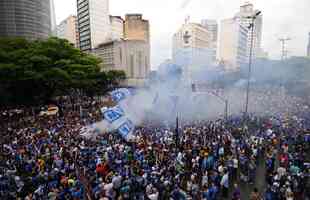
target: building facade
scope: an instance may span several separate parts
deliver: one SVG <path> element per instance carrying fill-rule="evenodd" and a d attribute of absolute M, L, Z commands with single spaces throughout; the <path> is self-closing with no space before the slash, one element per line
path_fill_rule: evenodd
<path fill-rule="evenodd" d="M 110 36 L 112 41 L 116 40 L 120 40 L 124 38 L 124 19 L 123 21 L 122 17 L 118 16 L 110 16 L 111 32 L 111 36 Z"/>
<path fill-rule="evenodd" d="M 0 37 L 23 37 L 27 39 L 33 40 L 40 39 L 46 39 L 51 35 L 52 31 L 52 19 L 54 15 L 53 4 L 52 0 L 0 0 Z"/>
<path fill-rule="evenodd" d="M 234 71 L 238 70 L 241 66 L 247 63 L 248 56 L 247 53 L 248 30 L 247 28 L 240 24 L 239 23 L 236 19 L 226 19 L 221 21 L 220 42 L 219 54 L 220 60 L 225 65 L 225 69 L 228 70 Z"/>
<path fill-rule="evenodd" d="M 57 27 L 56 18 L 55 9 L 54 0 L 50 0 L 51 17 L 51 29 L 52 33 L 51 34 L 52 36 L 56 36 L 57 33 L 56 32 Z"/>
<path fill-rule="evenodd" d="M 309 38 L 307 49 L 307 56 L 310 57 L 310 31 L 308 36 Z"/>
<path fill-rule="evenodd" d="M 213 45 L 212 40 L 212 33 L 200 24 L 196 23 L 189 23 L 187 20 L 182 26 L 173 36 L 173 42 L 172 59 L 174 63 L 182 67 L 184 81 L 193 82 L 193 74 L 199 71 L 212 67 L 215 62 L 216 58 L 216 50 Z"/>
<path fill-rule="evenodd" d="M 57 37 L 61 38 L 66 39 L 71 43 L 77 48 L 79 48 L 79 35 L 77 29 L 77 17 L 72 15 L 66 19 L 61 22 L 57 27 L 56 31 Z"/>
<path fill-rule="evenodd" d="M 92 51 L 92 52 L 103 60 L 103 70 L 122 70 L 126 73 L 127 79 L 127 86 L 141 86 L 145 84 L 147 78 L 150 71 L 150 50 L 149 45 L 147 42 L 139 40 L 119 40 L 117 41 L 112 41 L 102 44 L 98 47 Z"/>
<path fill-rule="evenodd" d="M 111 34 L 110 33 L 111 28 L 110 25 L 109 4 L 109 0 L 77 0 L 78 25 L 78 29 L 80 41 L 80 49 L 83 51 L 89 51 L 94 48 L 96 48 L 100 44 L 108 41 Z"/>
<path fill-rule="evenodd" d="M 254 28 L 254 32 L 248 31 L 248 35 L 247 48 L 248 56 L 250 53 L 251 43 L 252 37 L 253 39 L 253 53 L 252 55 L 254 59 L 264 50 L 261 49 L 262 35 L 263 19 L 262 15 L 260 15 L 255 19 Z M 251 22 L 252 24 L 252 19 L 247 17 L 255 16 L 254 15 L 259 11 L 254 9 L 254 7 L 252 3 L 246 2 L 246 3 L 241 6 L 240 5 L 240 10 L 235 16 L 236 20 L 244 27 L 246 27 L 249 29 Z"/>
<path fill-rule="evenodd" d="M 127 40 L 133 40 L 144 41 L 149 43 L 150 41 L 150 32 L 149 21 L 144 19 L 143 20 L 142 14 L 128 14 L 125 16 L 124 29 L 124 39 Z"/>
<path fill-rule="evenodd" d="M 218 24 L 216 20 L 205 19 L 201 21 L 202 26 L 206 28 L 209 32 L 211 34 L 212 48 L 216 50 L 217 49 L 218 35 Z"/>

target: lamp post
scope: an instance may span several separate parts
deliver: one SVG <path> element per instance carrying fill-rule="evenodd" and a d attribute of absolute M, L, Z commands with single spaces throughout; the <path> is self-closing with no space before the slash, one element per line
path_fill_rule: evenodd
<path fill-rule="evenodd" d="M 251 29 L 251 38 L 250 53 L 249 57 L 248 74 L 247 84 L 246 93 L 246 97 L 245 114 L 245 118 L 248 114 L 249 98 L 250 87 L 250 83 L 252 68 L 252 59 L 253 53 L 254 39 L 254 35 L 255 21 L 257 17 L 261 14 L 261 11 L 259 11 L 255 13 L 255 15 L 247 17 L 247 18 L 252 20 L 249 28 Z"/>

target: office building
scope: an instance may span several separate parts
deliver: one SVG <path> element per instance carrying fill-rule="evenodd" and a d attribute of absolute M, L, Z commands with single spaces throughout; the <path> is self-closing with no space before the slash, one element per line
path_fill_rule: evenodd
<path fill-rule="evenodd" d="M 123 21 L 122 17 L 118 16 L 110 16 L 111 31 L 111 35 L 110 37 L 112 41 L 116 40 L 120 40 L 124 38 L 124 19 Z"/>
<path fill-rule="evenodd" d="M 57 29 L 56 31 L 57 27 L 56 20 L 55 8 L 54 4 L 54 0 L 50 0 L 51 17 L 51 29 L 52 33 L 51 34 L 52 36 L 56 36 L 57 32 L 56 34 Z"/>
<path fill-rule="evenodd" d="M 79 35 L 77 31 L 77 17 L 72 15 L 66 19 L 61 22 L 57 27 L 56 32 L 57 37 L 61 38 L 66 39 L 71 43 L 77 48 L 79 48 Z"/>
<path fill-rule="evenodd" d="M 260 15 L 255 19 L 254 28 L 254 32 L 248 31 L 247 51 L 248 55 L 250 54 L 251 41 L 253 37 L 253 59 L 255 59 L 260 52 L 262 51 L 261 47 L 262 37 L 262 33 L 263 19 L 262 15 Z M 235 19 L 244 27 L 248 28 L 249 29 L 251 22 L 252 24 L 252 19 L 248 17 L 254 16 L 258 11 L 259 10 L 255 10 L 253 4 L 249 2 L 245 2 L 244 4 L 240 6 L 240 11 L 235 15 Z"/>
<path fill-rule="evenodd" d="M 185 22 L 182 26 L 173 36 L 173 42 L 172 59 L 174 63 L 182 67 L 184 79 L 191 81 L 192 73 L 193 71 L 197 71 L 211 67 L 214 63 L 216 59 L 216 49 L 213 48 L 212 43 L 212 35 L 204 26 L 200 25 L 202 24 Z"/>
<path fill-rule="evenodd" d="M 211 36 L 212 46 L 215 50 L 217 49 L 218 35 L 218 24 L 216 20 L 205 19 L 201 21 L 202 26 L 206 28 L 209 32 Z"/>
<path fill-rule="evenodd" d="M 147 78 L 150 71 L 150 47 L 148 43 L 144 41 L 138 40 L 125 40 L 121 40 L 111 41 L 100 45 L 92 51 L 92 52 L 103 60 L 103 70 L 121 70 L 125 71 L 127 78 L 127 86 L 143 86 L 145 83 Z"/>
<path fill-rule="evenodd" d="M 142 18 L 142 14 L 128 14 L 125 16 L 124 29 L 124 39 L 127 40 L 136 40 L 141 41 L 150 42 L 150 36 L 149 21 Z"/>
<path fill-rule="evenodd" d="M 226 19 L 221 21 L 220 42 L 219 55 L 221 63 L 224 63 L 226 71 L 227 70 L 235 71 L 237 70 L 243 65 L 247 63 L 248 60 L 247 51 L 248 29 L 242 25 L 235 19 Z"/>
<path fill-rule="evenodd" d="M 77 0 L 78 25 L 78 29 L 80 41 L 80 49 L 83 51 L 90 51 L 95 48 L 100 44 L 108 41 L 111 34 L 110 32 L 111 28 L 110 25 L 109 4 L 109 0 Z"/>
<path fill-rule="evenodd" d="M 23 37 L 27 39 L 33 40 L 40 39 L 47 39 L 52 32 L 52 25 L 54 25 L 54 18 L 55 14 L 53 9 L 53 0 L 0 0 L 0 37 Z"/>

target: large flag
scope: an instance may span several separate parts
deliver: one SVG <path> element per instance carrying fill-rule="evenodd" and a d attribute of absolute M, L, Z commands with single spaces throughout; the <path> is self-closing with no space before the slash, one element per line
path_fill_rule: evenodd
<path fill-rule="evenodd" d="M 126 140 L 129 140 L 132 135 L 133 132 L 135 127 L 134 126 L 134 125 L 131 120 L 127 119 L 119 126 L 118 130 L 119 134 Z"/>
<path fill-rule="evenodd" d="M 113 91 L 110 93 L 112 97 L 113 101 L 116 101 L 114 102 L 118 103 L 125 99 L 132 94 L 131 93 L 127 88 L 120 88 L 118 89 L 117 89 Z"/>
<path fill-rule="evenodd" d="M 124 114 L 125 114 L 123 109 L 118 105 L 116 106 L 111 108 L 105 109 L 101 109 L 102 113 L 104 119 L 108 121 L 110 123 L 112 123 L 117 120 L 124 116 Z"/>

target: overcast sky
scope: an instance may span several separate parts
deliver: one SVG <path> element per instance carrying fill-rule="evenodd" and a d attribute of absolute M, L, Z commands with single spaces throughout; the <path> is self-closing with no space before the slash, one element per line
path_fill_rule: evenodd
<path fill-rule="evenodd" d="M 152 69 L 156 69 L 161 62 L 171 57 L 172 35 L 183 23 L 186 16 L 190 15 L 191 19 L 190 21 L 197 22 L 204 18 L 222 20 L 220 19 L 229 18 L 239 11 L 239 7 L 244 0 L 191 0 L 186 8 L 181 8 L 184 0 L 110 0 L 110 14 L 123 16 L 127 13 L 142 13 L 145 19 L 150 20 L 151 29 L 152 61 Z M 289 36 L 293 39 L 288 44 L 289 55 L 304 56 L 306 53 L 306 49 L 308 42 L 308 32 L 310 32 L 310 0 L 252 0 L 255 7 L 263 12 L 263 37 L 262 46 L 264 50 L 268 52 L 271 58 L 280 58 L 281 45 L 277 38 Z M 55 4 L 57 23 L 64 19 L 71 14 L 76 14 L 76 0 L 54 0 Z"/>

